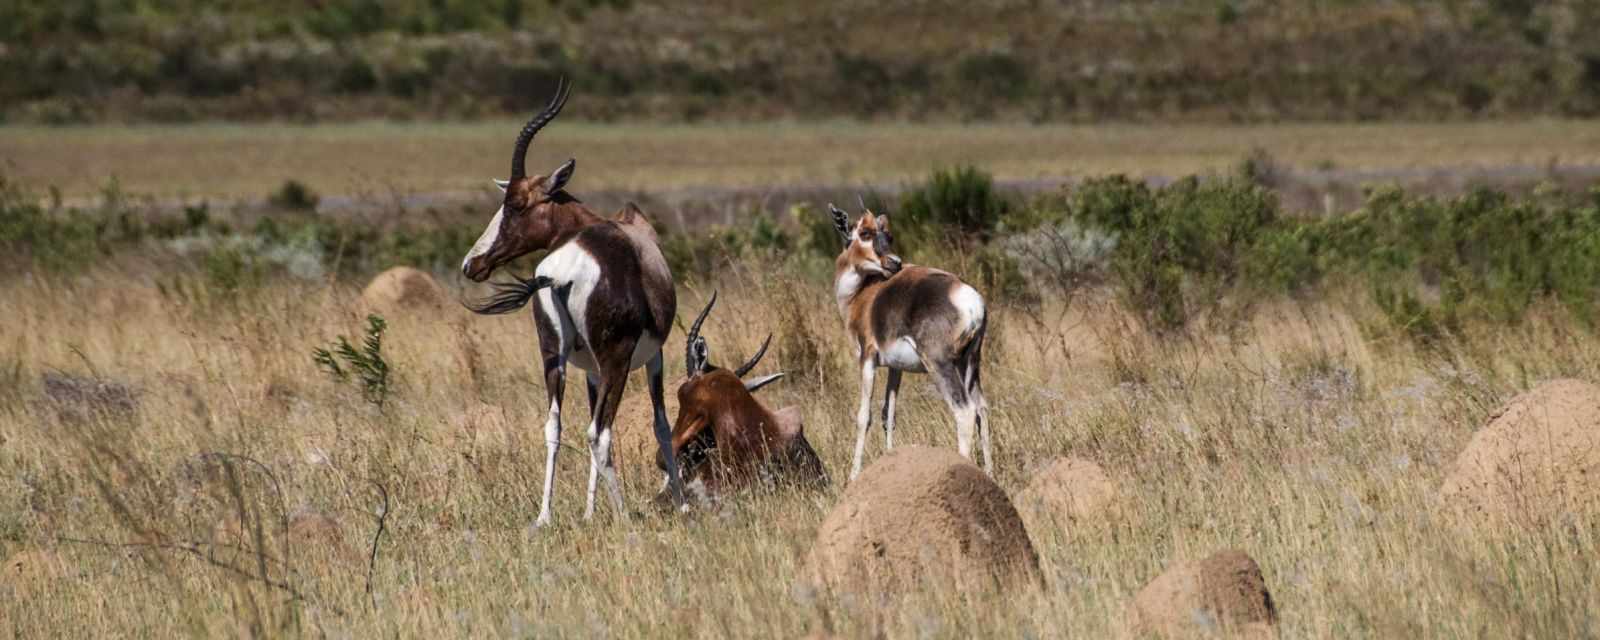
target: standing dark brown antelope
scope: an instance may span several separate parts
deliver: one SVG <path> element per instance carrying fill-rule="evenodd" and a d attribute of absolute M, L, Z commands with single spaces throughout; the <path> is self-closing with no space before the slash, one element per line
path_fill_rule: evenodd
<path fill-rule="evenodd" d="M 790 482 L 805 486 L 824 486 L 828 480 L 819 458 L 804 437 L 800 410 L 792 406 L 773 413 L 752 396 L 755 391 L 783 376 L 782 372 L 748 380 L 743 377 L 755 367 L 770 345 L 770 335 L 750 360 L 732 371 L 717 367 L 709 363 L 709 347 L 699 331 L 716 301 L 716 292 L 691 326 L 686 339 L 685 363 L 689 378 L 678 389 L 679 413 L 673 428 L 672 450 L 678 454 L 686 487 L 706 500 L 713 500 L 761 479 Z M 666 460 L 658 455 L 657 464 L 664 468 Z"/>
<path fill-rule="evenodd" d="M 654 431 L 664 463 L 667 486 L 676 505 L 684 505 L 682 485 L 670 442 L 671 431 L 665 414 L 661 346 L 668 336 L 676 305 L 673 280 L 648 219 L 631 203 L 614 219 L 600 218 L 564 189 L 574 174 L 575 161 L 570 159 L 549 175 L 527 176 L 524 166 L 527 150 L 534 136 L 560 112 L 570 92 L 564 78 L 548 106 L 526 124 L 515 141 L 510 179 L 498 183 L 504 192 L 503 203 L 462 263 L 465 276 L 482 283 L 497 267 L 535 250 L 550 250 L 530 279 L 497 285 L 498 292 L 486 303 L 472 308 L 479 313 L 508 313 L 538 297 L 533 311 L 550 409 L 544 432 L 547 449 L 542 500 L 536 526 L 549 525 L 561 423 L 566 364 L 570 362 L 585 371 L 592 418 L 587 432 L 591 459 L 584 519 L 593 517 L 598 477 L 604 477 L 617 517 L 626 517 L 611 451 L 613 422 L 622 397 L 628 372 L 643 365 L 647 369 L 649 391 L 654 413 Z"/>
<path fill-rule="evenodd" d="M 979 434 L 985 471 L 992 475 L 991 441 L 987 406 L 981 389 L 980 360 L 986 325 L 986 309 L 982 296 L 972 287 L 946 271 L 920 266 L 904 266 L 893 252 L 888 218 L 867 210 L 853 228 L 846 213 L 829 204 L 833 220 L 845 246 L 836 261 L 835 296 L 846 329 L 856 347 L 862 383 L 851 477 L 853 481 L 862 468 L 866 434 L 870 425 L 875 373 L 880 366 L 889 369 L 883 413 L 886 449 L 892 449 L 897 395 L 903 372 L 928 372 L 955 417 L 960 455 L 971 459 L 974 430 Z"/>

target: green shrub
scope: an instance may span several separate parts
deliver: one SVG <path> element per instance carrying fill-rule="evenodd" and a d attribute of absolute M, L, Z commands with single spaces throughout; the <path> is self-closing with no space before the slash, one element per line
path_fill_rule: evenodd
<path fill-rule="evenodd" d="M 938 239 L 952 233 L 982 238 L 999 229 L 1011 206 L 994 188 L 992 176 L 972 166 L 963 166 L 952 169 L 935 171 L 927 182 L 910 189 L 903 195 L 897 212 L 898 220 L 890 225 L 898 241 L 902 236 L 922 240 Z"/>
<path fill-rule="evenodd" d="M 279 209 L 299 211 L 314 211 L 320 201 L 320 196 L 307 185 L 299 181 L 291 179 L 286 181 L 279 189 L 269 196 L 268 202 L 272 206 Z"/>
<path fill-rule="evenodd" d="M 1192 177 L 1155 191 L 1121 176 L 1087 181 L 1075 190 L 1069 200 L 1069 215 L 1077 223 L 1110 231 L 1118 238 L 1111 262 L 1111 273 L 1128 305 L 1152 328 L 1166 330 L 1182 328 L 1196 312 L 1217 310 L 1229 300 L 1225 294 L 1242 292 L 1234 287 L 1252 262 L 1262 262 L 1273 272 L 1279 270 L 1275 260 L 1263 260 L 1253 255 L 1259 240 L 1277 221 L 1277 206 L 1274 196 L 1264 188 L 1239 180 L 1200 181 Z M 1280 253 L 1285 248 L 1280 240 L 1270 247 Z"/>

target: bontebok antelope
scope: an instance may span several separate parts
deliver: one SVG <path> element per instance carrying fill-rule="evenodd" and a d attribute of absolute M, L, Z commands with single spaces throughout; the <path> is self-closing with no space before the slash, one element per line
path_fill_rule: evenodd
<path fill-rule="evenodd" d="M 970 460 L 974 430 L 979 434 L 985 471 L 992 474 L 989 420 L 980 382 L 981 350 L 986 328 L 986 309 L 980 293 L 948 272 L 921 266 L 902 266 L 900 258 L 893 254 L 888 217 L 866 212 L 852 228 L 846 213 L 829 204 L 833 220 L 845 246 L 836 261 L 835 293 L 839 311 L 857 350 L 862 383 L 851 479 L 861 471 L 867 431 L 870 425 L 875 373 L 880 366 L 889 369 L 883 413 L 886 449 L 892 449 L 897 395 L 903 372 L 928 372 L 955 416 L 959 452 Z"/>
<path fill-rule="evenodd" d="M 817 486 L 828 482 L 819 458 L 804 437 L 800 410 L 795 406 L 772 412 L 755 399 L 752 392 L 782 377 L 782 372 L 747 380 L 743 378 L 765 354 L 771 336 L 748 362 L 731 371 L 709 363 L 709 348 L 699 329 L 716 302 L 715 292 L 692 325 L 686 338 L 685 363 L 689 378 L 678 389 L 679 413 L 673 428 L 672 449 L 679 455 L 685 486 L 709 499 L 736 491 L 756 479 L 768 479 Z M 658 455 L 657 465 L 665 467 L 665 460 Z"/>
<path fill-rule="evenodd" d="M 534 315 L 550 409 L 545 426 L 546 462 L 541 506 L 536 525 L 549 525 L 557 453 L 560 445 L 561 419 L 566 364 L 571 362 L 585 371 L 592 417 L 587 435 L 591 458 L 584 518 L 593 516 L 597 479 L 603 476 L 618 517 L 626 517 L 611 450 L 613 424 L 629 370 L 647 367 L 649 391 L 654 412 L 654 428 L 674 504 L 685 504 L 664 406 L 661 351 L 676 311 L 673 281 L 648 220 L 630 203 L 615 220 L 598 217 L 564 189 L 574 173 L 575 161 L 570 159 L 549 175 L 527 176 L 524 165 L 528 147 L 537 132 L 557 116 L 568 98 L 569 88 L 563 79 L 549 105 L 524 126 L 514 146 L 510 179 L 498 183 L 504 192 L 503 203 L 462 263 L 463 274 L 475 281 L 484 281 L 499 265 L 536 250 L 550 250 L 530 279 L 496 285 L 498 292 L 475 312 L 506 313 L 522 307 L 535 297 Z"/>

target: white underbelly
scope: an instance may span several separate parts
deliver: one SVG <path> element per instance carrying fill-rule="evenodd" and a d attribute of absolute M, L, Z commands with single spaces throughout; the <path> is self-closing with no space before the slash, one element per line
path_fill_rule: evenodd
<path fill-rule="evenodd" d="M 915 343 L 910 337 L 901 337 L 885 345 L 881 346 L 878 355 L 879 363 L 886 367 L 909 372 L 922 373 L 925 369 Z"/>

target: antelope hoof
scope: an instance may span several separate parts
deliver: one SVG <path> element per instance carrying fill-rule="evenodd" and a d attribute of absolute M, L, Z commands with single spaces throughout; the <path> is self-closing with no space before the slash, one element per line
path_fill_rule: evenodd
<path fill-rule="evenodd" d="M 550 527 L 552 523 L 552 519 L 549 514 L 545 514 L 538 517 L 533 524 L 534 529 L 544 529 Z"/>

